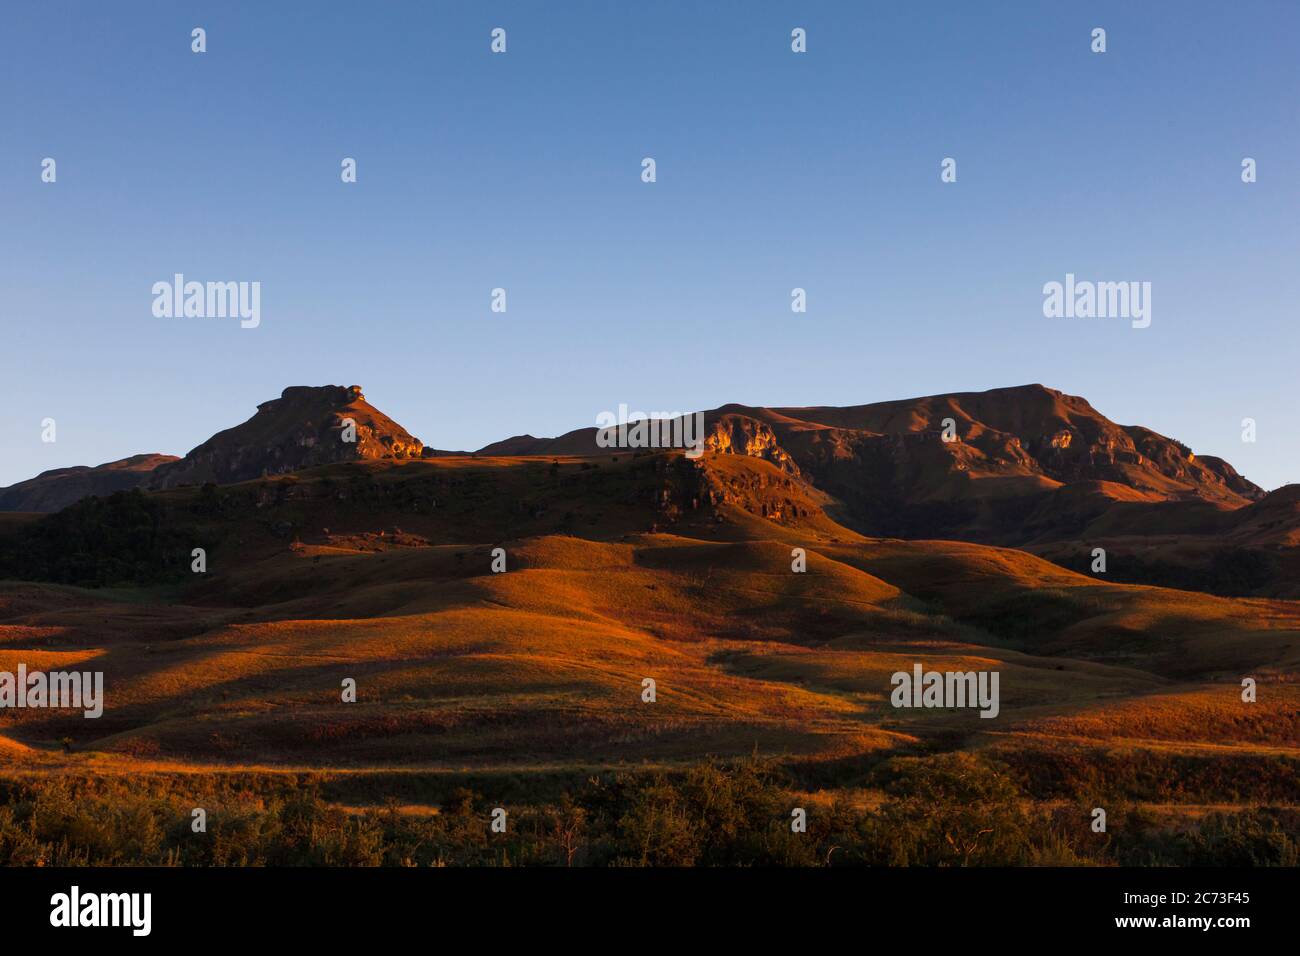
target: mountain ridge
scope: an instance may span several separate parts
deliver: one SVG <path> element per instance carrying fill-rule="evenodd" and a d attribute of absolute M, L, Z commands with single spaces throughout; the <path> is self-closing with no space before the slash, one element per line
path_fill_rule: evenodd
<path fill-rule="evenodd" d="M 13 511 L 56 512 L 90 495 L 102 495 L 147 485 L 153 472 L 161 465 L 180 460 L 176 456 L 152 453 L 130 456 L 96 466 L 74 466 L 47 470 L 31 478 L 0 489 L 0 512 Z"/>
<path fill-rule="evenodd" d="M 1117 552 L 1133 550 L 1127 568 L 1142 567 L 1145 579 L 1178 582 L 1248 551 L 1251 574 L 1232 587 L 1276 593 L 1273 581 L 1300 553 L 1300 513 L 1288 488 L 1268 494 L 1218 456 L 1197 456 L 1183 443 L 1140 425 L 1118 425 L 1085 400 L 1036 383 L 977 392 L 958 392 L 850 406 L 754 406 L 731 403 L 703 412 L 702 451 L 709 459 L 748 458 L 766 461 L 784 477 L 761 480 L 762 492 L 743 474 L 734 488 L 725 470 L 708 469 L 705 496 L 741 502 L 761 518 L 826 512 L 842 528 L 868 537 L 961 540 L 1025 549 L 1077 569 L 1098 540 Z M 673 453 L 669 450 L 599 447 L 596 427 L 576 429 L 551 439 L 519 434 L 468 453 L 431 449 L 366 400 L 360 386 L 289 386 L 276 398 L 260 404 L 250 419 L 214 435 L 182 457 L 139 455 L 93 468 L 56 469 L 0 491 L 0 511 L 57 511 L 82 498 L 125 490 L 162 491 L 187 485 L 228 485 L 361 461 L 407 464 L 434 458 L 614 458 Z M 771 498 L 772 482 L 789 486 Z"/>

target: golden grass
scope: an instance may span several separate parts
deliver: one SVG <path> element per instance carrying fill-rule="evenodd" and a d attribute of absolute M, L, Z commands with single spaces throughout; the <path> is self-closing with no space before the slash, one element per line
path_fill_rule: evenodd
<path fill-rule="evenodd" d="M 339 525 L 300 545 L 269 546 L 238 561 L 220 560 L 177 601 L 164 591 L 125 595 L 46 585 L 0 583 L 0 669 L 90 667 L 106 671 L 107 712 L 98 722 L 51 710 L 0 715 L 0 762 L 9 768 L 202 773 L 240 768 L 340 772 L 668 765 L 754 752 L 820 762 L 908 752 L 920 745 L 1051 748 L 1089 743 L 1142 748 L 1260 748 L 1261 752 L 1295 752 L 1297 732 L 1300 608 L 1295 602 L 1240 600 L 1118 584 L 1071 572 L 1024 552 L 954 542 L 867 540 L 818 513 L 806 520 L 788 509 L 826 503 L 800 499 L 773 466 L 737 455 L 710 463 L 720 487 L 742 496 L 706 514 L 685 517 L 651 534 L 642 529 L 593 538 L 554 530 L 519 539 L 447 540 L 472 514 L 403 521 L 400 535 L 384 515 L 367 530 Z M 919 662 L 928 670 L 999 670 L 1002 716 L 984 721 L 974 711 L 896 710 L 889 705 L 890 676 Z M 439 459 L 363 469 L 378 484 L 417 476 L 536 475 L 551 459 Z M 1236 700 L 1242 675 L 1260 679 L 1260 704 Z M 301 480 L 334 482 L 357 471 L 324 468 Z M 508 572 L 492 574 L 490 550 L 506 548 Z M 791 573 L 793 547 L 807 549 L 807 573 Z M 342 679 L 357 680 L 358 702 L 340 702 Z M 579 480 L 593 480 L 581 460 L 560 459 Z M 657 681 L 657 702 L 641 702 L 643 678 Z M 602 468 L 653 470 L 629 458 Z M 786 508 L 779 520 L 761 515 L 763 505 Z"/>

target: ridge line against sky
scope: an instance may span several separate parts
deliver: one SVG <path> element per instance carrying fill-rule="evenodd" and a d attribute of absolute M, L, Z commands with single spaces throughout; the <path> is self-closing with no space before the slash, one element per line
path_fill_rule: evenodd
<path fill-rule="evenodd" d="M 595 424 L 577 425 L 546 434 L 533 434 L 529 432 L 519 432 L 501 436 L 463 448 L 444 448 L 425 441 L 427 447 L 437 447 L 442 450 L 473 454 L 486 447 L 509 439 L 526 437 L 544 441 L 561 438 L 571 433 L 596 428 Z M 180 459 L 220 432 L 236 427 L 249 421 L 256 412 L 256 407 L 253 413 L 237 422 L 233 422 L 194 442 L 192 446 L 183 450 L 157 450 L 149 452 L 133 452 L 102 462 L 85 462 L 80 464 L 95 466 L 110 464 L 135 456 L 159 455 L 172 455 Z M 807 403 L 796 405 L 766 405 L 743 402 L 723 402 L 708 408 L 670 411 L 670 415 L 690 414 L 696 412 L 708 412 L 729 406 L 758 409 L 766 408 L 774 410 L 795 411 L 806 409 L 845 407 Z M 937 397 L 941 394 L 964 395 L 978 395 L 988 391 L 1028 388 L 1040 383 L 1024 383 L 1014 386 L 999 386 L 986 390 L 960 390 L 950 393 L 908 396 L 900 398 L 878 400 L 881 405 L 896 402 L 917 402 Z M 385 415 L 399 426 L 404 427 L 400 414 L 394 414 L 375 402 L 370 395 L 365 395 L 365 402 Z M 1117 421 L 1093 406 L 1093 410 L 1119 427 L 1124 428 L 1132 426 L 1151 428 L 1143 423 Z M 634 418 L 641 415 L 658 416 L 662 413 L 654 410 L 631 409 L 630 413 Z M 1209 451 L 1191 450 L 1199 457 L 1210 456 L 1224 458 Z M 305 387 L 348 387 L 332 383 L 322 383 L 316 386 Z M 1053 389 L 1067 397 L 1081 398 L 1086 402 L 1086 396 L 1073 396 L 1059 389 Z M 1177 441 L 1176 436 L 1167 435 L 1156 429 L 1151 429 L 1163 437 Z M 874 402 L 854 403 L 860 405 L 878 404 Z M 417 438 L 423 439 L 416 433 L 410 432 Z M 300 384 L 286 387 L 304 387 Z M 1266 491 L 1275 490 L 1265 487 Z"/>
<path fill-rule="evenodd" d="M 182 454 L 293 384 L 361 384 L 373 404 L 433 447 L 474 449 L 516 434 L 556 435 L 592 424 L 601 410 L 858 404 L 1037 382 L 1086 399 L 1112 422 L 1144 426 L 1226 461 L 1267 489 L 1300 479 L 1296 303 L 1300 301 L 1300 139 L 1293 107 L 1300 98 L 1300 5 L 1256 0 L 1171 6 L 920 3 L 893 10 L 852 3 L 576 4 L 385 4 L 378 8 L 146 2 L 113 8 L 57 1 L 8 3 L 0 19 L 0 77 L 9 91 L 0 151 L 0 316 L 9 399 L 0 423 L 0 486 L 52 469 L 153 452 Z M 1153 324 L 1043 318 L 1042 285 L 1065 277 L 1153 283 Z M 151 285 L 179 272 L 200 281 L 261 281 L 262 324 L 153 317 Z M 490 54 L 489 30 L 509 30 L 509 53 Z M 791 27 L 808 30 L 808 53 L 790 53 Z M 1258 183 L 1240 182 L 1242 156 L 1258 159 Z M 341 158 L 357 158 L 358 182 L 340 183 Z M 508 312 L 490 312 L 491 289 L 509 289 Z M 958 182 L 940 183 L 940 160 L 957 158 Z M 58 159 L 58 182 L 40 182 L 42 157 Z M 1091 54 L 1089 32 L 1106 27 L 1108 52 Z M 190 29 L 206 28 L 208 52 L 190 52 Z M 790 313 L 794 287 L 807 289 L 808 312 Z M 640 182 L 644 156 L 656 158 L 657 183 Z M 57 420 L 58 442 L 40 442 L 45 418 Z M 1245 417 L 1258 422 L 1258 442 L 1240 440 Z"/>

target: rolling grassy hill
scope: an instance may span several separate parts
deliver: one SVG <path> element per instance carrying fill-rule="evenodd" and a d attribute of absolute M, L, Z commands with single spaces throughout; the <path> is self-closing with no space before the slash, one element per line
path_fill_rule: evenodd
<path fill-rule="evenodd" d="M 0 765 L 11 779 L 166 780 L 184 792 L 239 778 L 324 782 L 340 806 L 364 807 L 401 793 L 410 813 L 444 805 L 454 781 L 471 779 L 532 806 L 600 772 L 684 772 L 704 759 L 769 758 L 806 786 L 809 798 L 872 806 L 887 798 L 880 768 L 962 752 L 1006 768 L 1034 807 L 1105 790 L 1115 800 L 1181 808 L 1184 824 L 1208 802 L 1239 808 L 1299 805 L 1300 605 L 1285 600 L 1237 599 L 1107 581 L 1019 551 L 971 543 L 866 538 L 832 519 L 836 502 L 772 460 L 714 452 L 697 461 L 672 452 L 589 458 L 447 458 L 339 463 L 275 478 L 88 500 L 39 522 L 13 522 L 0 541 L 6 572 L 37 567 L 43 580 L 0 583 L 0 669 L 102 669 L 107 707 L 98 721 L 55 710 L 6 710 L 0 718 Z M 890 705 L 891 675 L 920 663 L 926 670 L 999 672 L 1000 714 L 991 720 L 970 709 L 901 709 Z M 1258 703 L 1241 702 L 1242 678 L 1258 681 Z M 190 571 L 194 547 L 206 549 L 207 571 Z M 343 680 L 356 680 L 356 703 L 341 701 Z M 807 570 L 794 572 L 795 549 L 804 549 Z M 645 679 L 655 681 L 655 701 L 642 700 Z"/>

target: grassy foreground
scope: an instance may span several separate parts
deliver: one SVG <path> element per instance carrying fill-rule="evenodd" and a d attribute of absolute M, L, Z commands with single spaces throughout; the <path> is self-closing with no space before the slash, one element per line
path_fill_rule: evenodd
<path fill-rule="evenodd" d="M 682 771 L 602 774 L 565 788 L 551 801 L 507 807 L 505 833 L 492 832 L 493 803 L 471 788 L 454 787 L 437 808 L 404 806 L 391 797 L 386 805 L 357 808 L 329 800 L 330 781 L 316 774 L 221 780 L 183 776 L 138 781 L 125 778 L 9 777 L 0 783 L 0 864 L 24 866 L 135 865 L 188 866 L 662 866 L 1299 865 L 1300 808 L 1257 807 L 1162 814 L 1157 808 L 1117 802 L 1109 805 L 1107 833 L 1091 831 L 1087 799 L 1031 800 L 1015 770 L 986 756 L 956 753 L 916 758 L 889 758 L 867 775 L 871 789 L 807 792 L 792 772 L 758 760 L 701 763 Z M 194 807 L 206 809 L 206 831 L 193 831 Z M 806 811 L 806 832 L 792 831 L 794 809 Z"/>

